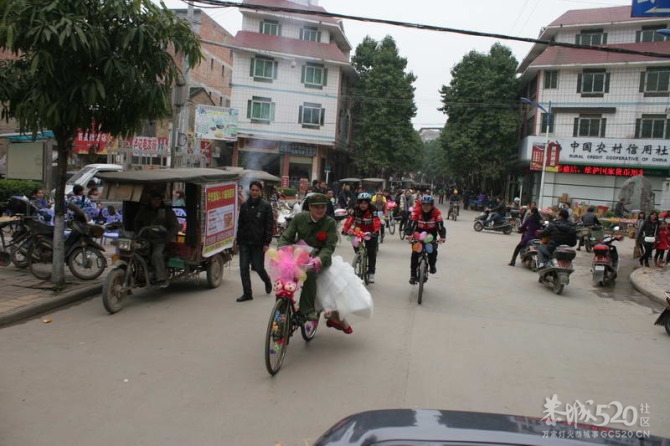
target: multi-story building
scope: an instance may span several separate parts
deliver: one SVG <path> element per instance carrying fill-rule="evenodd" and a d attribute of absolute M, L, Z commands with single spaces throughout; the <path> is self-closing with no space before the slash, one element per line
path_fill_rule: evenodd
<path fill-rule="evenodd" d="M 546 207 L 556 203 L 565 193 L 574 202 L 610 206 L 617 201 L 620 188 L 629 177 L 643 174 L 651 183 L 656 196 L 655 205 L 660 206 L 661 194 L 670 164 L 670 44 L 659 30 L 668 28 L 670 19 L 659 17 L 632 17 L 630 6 L 568 11 L 541 31 L 539 39 L 593 46 L 603 46 L 634 50 L 641 54 L 615 53 L 535 44 L 520 65 L 521 96 L 535 102 L 535 106 L 524 106 L 525 123 L 522 127 L 519 157 L 524 166 L 521 173 L 524 199 L 538 199 L 541 179 L 542 148 L 549 141 L 548 167 L 545 173 L 544 192 L 539 204 Z M 548 126 L 545 111 L 551 112 Z M 663 55 L 645 55 L 641 52 L 657 53 Z"/>
<path fill-rule="evenodd" d="M 249 4 L 285 7 L 310 11 L 326 11 L 318 5 L 318 0 L 245 0 L 240 8 L 243 15 L 242 27 L 235 37 L 233 44 L 234 59 L 232 105 L 239 113 L 238 136 L 234 157 L 236 165 L 252 169 L 263 170 L 282 177 L 283 182 L 295 187 L 301 179 L 333 180 L 349 174 L 349 146 L 351 119 L 347 98 L 349 86 L 356 76 L 349 62 L 351 48 L 340 22 L 324 16 L 254 10 L 244 4 Z"/>
<path fill-rule="evenodd" d="M 439 138 L 443 129 L 444 128 L 438 127 L 424 127 L 419 130 L 419 135 L 423 143 L 428 142 Z"/>

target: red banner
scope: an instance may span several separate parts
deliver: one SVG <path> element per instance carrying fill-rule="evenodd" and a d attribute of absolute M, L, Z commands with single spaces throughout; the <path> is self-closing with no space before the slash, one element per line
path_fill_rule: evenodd
<path fill-rule="evenodd" d="M 209 257 L 228 248 L 232 247 L 236 231 L 236 192 L 237 188 L 235 183 L 227 183 L 207 186 L 205 190 L 205 239 L 203 249 L 203 257 Z"/>
<path fill-rule="evenodd" d="M 560 161 L 560 145 L 554 142 L 550 142 L 546 161 L 545 170 L 557 173 Z M 533 145 L 530 166 L 530 171 L 541 171 L 543 163 L 544 145 Z"/>
<path fill-rule="evenodd" d="M 288 188 L 289 186 L 289 176 L 282 176 L 281 181 L 281 187 L 284 188 Z"/>

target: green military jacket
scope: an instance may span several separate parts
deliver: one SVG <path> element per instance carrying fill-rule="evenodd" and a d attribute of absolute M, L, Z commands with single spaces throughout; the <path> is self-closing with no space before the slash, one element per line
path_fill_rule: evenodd
<path fill-rule="evenodd" d="M 337 229 L 337 224 L 335 220 L 329 216 L 325 216 L 317 222 L 313 221 L 308 211 L 304 211 L 296 215 L 291 222 L 278 241 L 278 246 L 292 245 L 302 240 L 317 251 L 312 256 L 318 256 L 323 267 L 327 267 L 331 265 L 332 261 L 332 256 L 338 242 Z"/>

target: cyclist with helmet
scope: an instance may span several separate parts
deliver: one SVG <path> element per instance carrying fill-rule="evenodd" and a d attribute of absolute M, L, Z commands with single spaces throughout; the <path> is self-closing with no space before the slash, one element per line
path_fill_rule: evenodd
<path fill-rule="evenodd" d="M 411 216 L 405 232 L 408 237 L 411 237 L 414 232 L 426 232 L 434 236 L 433 248 L 433 252 L 427 255 L 431 274 L 437 273 L 436 267 L 437 251 L 437 237 L 446 238 L 446 231 L 440 210 L 434 206 L 434 196 L 426 195 L 420 199 L 420 208 L 414 210 Z M 409 282 L 413 285 L 417 282 L 416 272 L 418 265 L 419 253 L 412 251 L 410 264 L 411 274 Z"/>
<path fill-rule="evenodd" d="M 456 211 L 455 212 L 458 217 L 459 211 L 461 197 L 460 199 L 459 191 L 457 189 L 453 189 L 451 194 L 449 197 L 449 209 L 448 216 L 451 216 L 452 212 Z"/>
<path fill-rule="evenodd" d="M 368 255 L 368 266 L 369 282 L 374 284 L 374 275 L 376 271 L 377 247 L 377 234 L 381 229 L 382 224 L 380 219 L 376 214 L 371 205 L 372 196 L 365 192 L 358 195 L 357 199 L 357 203 L 352 209 L 344 224 L 342 234 L 349 233 L 357 228 L 361 231 L 374 233 L 375 235 L 365 242 Z M 353 249 L 357 252 L 357 247 Z"/>

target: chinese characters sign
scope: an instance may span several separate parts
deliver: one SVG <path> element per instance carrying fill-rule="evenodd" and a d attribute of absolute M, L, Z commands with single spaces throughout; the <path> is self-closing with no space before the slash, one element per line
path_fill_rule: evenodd
<path fill-rule="evenodd" d="M 607 167 L 591 166 L 569 165 L 560 165 L 557 172 L 563 173 L 596 175 L 619 176 L 623 176 L 628 177 L 640 175 L 645 175 L 645 170 L 636 168 L 621 168 Z"/>
<path fill-rule="evenodd" d="M 197 105 L 195 112 L 195 127 L 194 132 L 196 138 L 215 140 L 237 141 L 238 115 L 238 110 L 229 108 L 201 105 Z"/>
<path fill-rule="evenodd" d="M 236 216 L 236 183 L 227 183 L 223 184 L 211 185 L 206 187 L 204 192 L 205 212 L 205 234 L 203 252 L 203 257 L 210 257 L 228 248 L 232 247 L 235 235 Z"/>
<path fill-rule="evenodd" d="M 647 168 L 666 169 L 670 168 L 670 140 L 595 138 L 559 138 L 554 141 L 560 147 L 559 164 L 575 165 L 576 164 L 596 166 L 619 167 L 633 169 Z M 540 139 L 531 137 L 525 140 L 526 153 L 531 157 L 531 167 L 533 163 L 532 154 L 535 150 L 535 146 L 543 147 Z M 541 153 L 538 158 L 541 162 Z"/>
<path fill-rule="evenodd" d="M 316 146 L 310 145 L 301 144 L 284 142 L 279 142 L 279 153 L 284 154 L 313 157 L 317 156 L 317 150 Z"/>
<path fill-rule="evenodd" d="M 554 142 L 550 142 L 545 166 L 545 170 L 551 172 L 558 172 L 560 153 L 560 146 Z M 543 164 L 544 144 L 542 145 L 534 144 L 532 150 L 532 154 L 530 170 L 535 171 L 541 171 Z"/>

